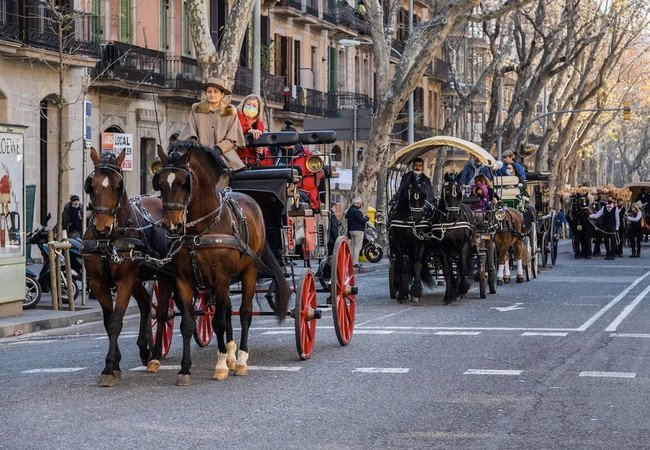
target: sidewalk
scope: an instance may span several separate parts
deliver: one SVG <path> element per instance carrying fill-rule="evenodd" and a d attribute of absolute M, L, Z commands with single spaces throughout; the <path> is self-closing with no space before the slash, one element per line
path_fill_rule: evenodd
<path fill-rule="evenodd" d="M 52 310 L 51 296 L 44 293 L 39 303 L 34 309 L 24 310 L 22 315 L 0 318 L 0 338 L 25 334 L 48 329 L 63 328 L 75 324 L 99 321 L 103 319 L 101 308 L 97 300 L 88 298 L 86 306 L 79 306 L 81 302 L 80 296 L 75 303 L 76 311 L 68 311 L 68 305 L 64 303 L 64 309 L 56 311 Z M 126 312 L 126 315 L 136 314 L 140 312 L 133 298 Z"/>

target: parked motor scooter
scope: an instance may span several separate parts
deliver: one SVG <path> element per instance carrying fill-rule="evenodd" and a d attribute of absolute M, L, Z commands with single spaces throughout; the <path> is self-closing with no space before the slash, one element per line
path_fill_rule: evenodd
<path fill-rule="evenodd" d="M 42 294 L 42 288 L 38 280 L 38 275 L 28 267 L 26 269 L 26 295 L 23 301 L 23 309 L 29 309 L 33 308 L 37 305 L 41 298 Z"/>
<path fill-rule="evenodd" d="M 43 264 L 39 273 L 36 279 L 40 285 L 41 291 L 46 293 L 51 291 L 50 265 L 49 255 L 48 236 L 48 230 L 44 225 L 34 230 L 26 235 L 26 245 L 33 244 L 37 246 L 43 259 Z M 81 281 L 81 253 L 73 245 L 70 250 L 70 256 L 72 267 L 71 273 L 73 282 L 71 288 L 73 300 L 77 298 L 79 289 L 77 283 Z M 62 290 L 61 297 L 65 304 L 68 300 L 68 295 L 65 260 L 63 256 L 59 256 L 62 264 L 61 279 Z M 28 268 L 26 275 L 26 286 L 29 286 L 30 281 L 29 272 L 35 273 Z"/>
<path fill-rule="evenodd" d="M 368 222 L 366 225 L 361 253 L 369 262 L 374 263 L 378 263 L 382 259 L 383 255 L 383 249 L 379 243 L 379 238 L 377 229 L 372 224 Z"/>

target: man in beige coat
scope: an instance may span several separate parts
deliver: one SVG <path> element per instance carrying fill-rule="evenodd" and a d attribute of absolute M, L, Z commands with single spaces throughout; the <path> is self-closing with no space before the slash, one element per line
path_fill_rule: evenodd
<path fill-rule="evenodd" d="M 245 139 L 238 118 L 236 109 L 225 100 L 226 96 L 231 94 L 221 79 L 211 77 L 203 86 L 205 91 L 206 100 L 194 104 L 189 115 L 187 124 L 179 137 L 182 140 L 194 140 L 205 146 L 213 149 L 217 154 L 221 154 L 229 168 L 234 172 L 246 168 L 237 154 L 237 147 L 245 147 Z"/>

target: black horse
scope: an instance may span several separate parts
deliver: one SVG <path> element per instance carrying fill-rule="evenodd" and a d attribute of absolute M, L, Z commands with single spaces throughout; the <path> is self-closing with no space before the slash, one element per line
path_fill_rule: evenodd
<path fill-rule="evenodd" d="M 589 217 L 591 213 L 590 202 L 587 194 L 582 194 L 578 193 L 570 197 L 568 208 L 565 204 L 565 210 L 569 212 L 567 219 L 573 237 L 572 239 L 574 254 L 575 259 L 583 258 L 587 259 L 591 258 L 591 243 L 595 233 L 595 229 Z"/>
<path fill-rule="evenodd" d="M 476 222 L 474 214 L 470 208 L 462 202 L 462 185 L 454 173 L 445 175 L 442 195 L 435 210 L 433 220 L 434 225 L 433 231 L 440 239 L 437 244 L 432 246 L 442 267 L 446 285 L 446 290 L 444 300 L 447 305 L 469 291 L 469 284 L 467 280 L 468 272 L 471 272 L 471 253 Z M 452 268 L 455 261 L 456 271 Z"/>
<path fill-rule="evenodd" d="M 424 261 L 427 244 L 426 240 L 430 225 L 427 219 L 432 211 L 432 206 L 427 203 L 427 187 L 419 183 L 415 177 L 412 177 L 406 188 L 398 191 L 389 214 L 389 239 L 391 262 L 394 266 L 397 295 L 397 300 L 403 304 L 410 298 L 412 302 L 417 303 L 422 294 L 422 283 L 431 288 L 434 280 Z"/>

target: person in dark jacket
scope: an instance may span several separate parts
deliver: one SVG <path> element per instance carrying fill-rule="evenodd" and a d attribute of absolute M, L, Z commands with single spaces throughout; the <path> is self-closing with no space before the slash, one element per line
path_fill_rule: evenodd
<path fill-rule="evenodd" d="M 618 238 L 617 248 L 616 252 L 617 256 L 622 257 L 623 255 L 623 249 L 626 239 L 625 227 L 623 226 L 626 213 L 625 205 L 623 200 L 617 200 L 617 211 L 619 215 L 619 219 Z"/>
<path fill-rule="evenodd" d="M 600 208 L 598 212 L 590 215 L 590 219 L 598 219 L 602 217 L 602 224 L 600 228 L 602 229 L 605 243 L 606 253 L 606 260 L 611 260 L 615 259 L 616 249 L 616 240 L 617 234 L 620 224 L 620 218 L 613 198 L 609 197 L 606 205 Z"/>
<path fill-rule="evenodd" d="M 496 174 L 501 176 L 510 175 L 517 176 L 521 182 L 526 181 L 526 172 L 523 166 L 518 162 L 514 160 L 514 154 L 511 150 L 507 150 L 502 153 L 503 166 L 498 170 L 497 170 Z M 508 166 L 513 166 L 514 173 L 508 173 Z"/>
<path fill-rule="evenodd" d="M 80 238 L 82 230 L 82 223 L 83 211 L 79 196 L 75 194 L 70 196 L 70 201 L 65 204 L 62 214 L 62 228 L 67 231 L 68 238 Z"/>
<path fill-rule="evenodd" d="M 432 184 L 428 176 L 423 172 L 424 166 L 424 160 L 418 157 L 413 160 L 412 165 L 412 170 L 404 174 L 401 179 L 400 185 L 395 195 L 395 201 L 401 197 L 403 191 L 408 188 L 413 178 L 419 185 L 423 186 L 427 193 L 427 201 L 432 205 L 434 202 L 434 197 Z"/>
<path fill-rule="evenodd" d="M 362 200 L 358 196 L 353 198 L 351 207 L 349 207 L 345 217 L 347 221 L 348 229 L 351 239 L 351 250 L 353 261 L 353 266 L 359 270 L 362 266 L 358 263 L 359 257 L 363 244 L 363 240 L 366 224 L 370 219 L 361 212 Z"/>
<path fill-rule="evenodd" d="M 329 222 L 330 226 L 329 231 L 327 247 L 328 247 L 328 255 L 332 255 L 334 246 L 337 239 L 340 233 L 340 223 L 338 218 L 337 213 L 339 207 L 339 203 L 332 203 L 329 213 Z"/>
<path fill-rule="evenodd" d="M 627 215 L 627 219 L 629 226 L 628 233 L 632 252 L 630 257 L 640 257 L 642 234 L 641 226 L 642 210 L 643 204 L 639 201 L 631 205 L 630 210 Z"/>
<path fill-rule="evenodd" d="M 478 157 L 472 156 L 465 165 L 461 172 L 460 177 L 460 181 L 463 186 L 472 185 L 475 177 L 481 174 L 486 176 L 491 182 L 493 178 L 492 173 L 488 167 L 482 164 L 481 160 Z"/>

